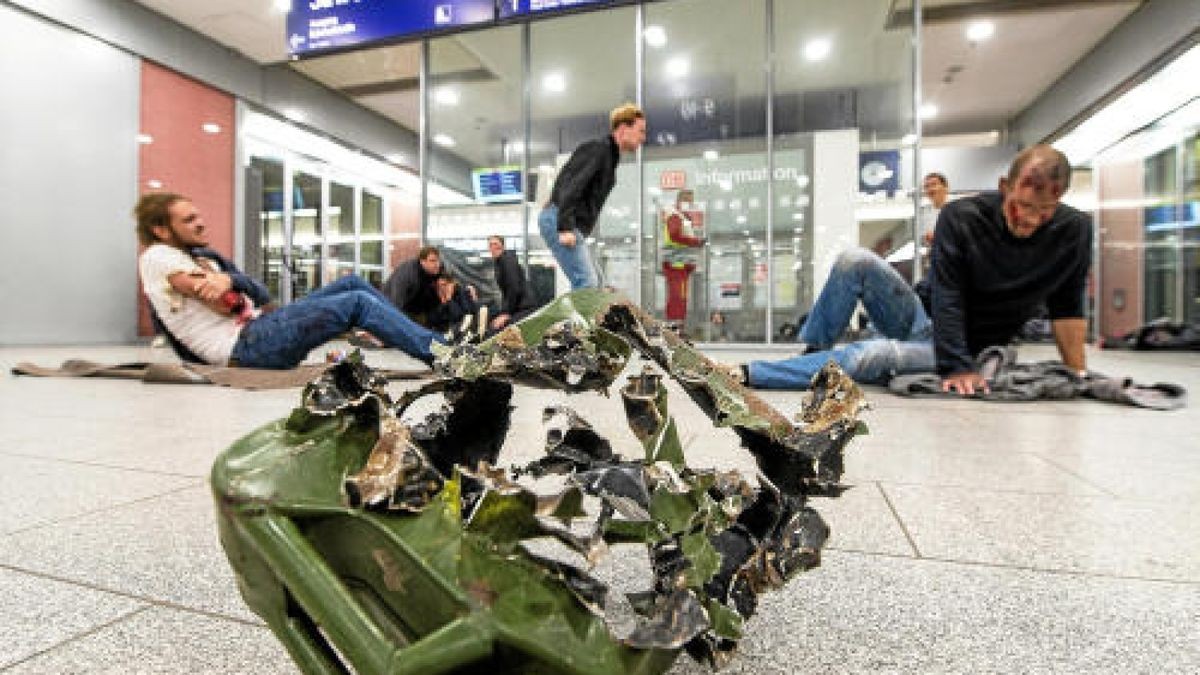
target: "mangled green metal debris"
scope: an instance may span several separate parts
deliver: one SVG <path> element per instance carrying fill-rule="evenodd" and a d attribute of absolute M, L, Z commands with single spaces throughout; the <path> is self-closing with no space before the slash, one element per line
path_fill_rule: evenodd
<path fill-rule="evenodd" d="M 221 538 L 247 604 L 265 619 L 306 673 L 442 673 L 485 667 L 499 673 L 660 673 L 683 651 L 715 667 L 729 661 L 762 592 L 783 586 L 796 572 L 816 566 L 829 528 L 805 502 L 809 494 L 837 495 L 843 446 L 862 429 L 856 417 L 864 404 L 859 390 L 832 365 L 818 375 L 810 398 L 794 424 L 731 379 L 724 370 L 617 294 L 590 290 L 574 292 L 488 340 L 441 349 L 435 368 L 442 377 L 393 401 L 381 380 L 354 354 L 305 389 L 301 408 L 241 440 L 220 457 L 211 473 Z M 575 392 L 607 390 L 628 365 L 635 350 L 653 365 L 630 377 L 620 392 L 633 436 L 642 445 L 641 460 L 626 459 L 570 408 L 549 408 L 546 455 L 528 466 L 502 470 L 496 463 L 509 427 L 513 384 Z M 763 472 L 756 488 L 736 472 L 699 471 L 687 467 L 661 373 L 673 378 L 718 426 L 732 427 Z M 609 588 L 587 571 L 599 558 L 642 545 L 654 572 L 645 590 L 627 597 L 640 623 L 620 636 L 605 622 Z M 410 426 L 400 419 L 413 403 L 435 393 L 445 398 L 442 408 Z M 539 478 L 554 474 L 565 477 L 567 486 L 539 495 Z M 532 542 L 556 541 L 566 555 L 547 557 L 531 549 Z"/>

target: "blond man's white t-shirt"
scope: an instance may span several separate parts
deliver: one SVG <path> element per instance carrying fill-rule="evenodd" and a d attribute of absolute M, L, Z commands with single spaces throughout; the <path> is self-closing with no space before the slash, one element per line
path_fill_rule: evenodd
<path fill-rule="evenodd" d="M 226 365 L 229 360 L 242 328 L 235 316 L 219 314 L 198 299 L 184 296 L 171 286 L 169 278 L 177 272 L 189 273 L 204 270 L 196 260 L 180 249 L 161 243 L 156 243 L 147 248 L 139 257 L 139 268 L 143 289 L 160 320 L 173 335 L 207 363 L 215 365 Z"/>

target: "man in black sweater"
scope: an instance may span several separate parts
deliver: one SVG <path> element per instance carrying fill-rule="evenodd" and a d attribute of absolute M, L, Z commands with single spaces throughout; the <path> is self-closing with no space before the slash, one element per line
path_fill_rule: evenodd
<path fill-rule="evenodd" d="M 412 319 L 423 325 L 429 326 L 429 317 L 442 303 L 438 293 L 437 280 L 443 269 L 438 249 L 434 246 L 425 246 L 420 249 L 416 258 L 402 262 L 385 281 L 382 291 L 394 305 Z"/>
<path fill-rule="evenodd" d="M 620 152 L 634 152 L 645 142 L 646 124 L 643 112 L 635 104 L 625 104 L 610 112 L 610 134 L 580 145 L 557 176 L 550 199 L 539 215 L 539 230 L 549 249 L 570 281 L 572 290 L 599 286 L 599 277 L 585 240 L 592 233 L 608 195 L 613 188 Z"/>
<path fill-rule="evenodd" d="M 490 323 L 491 331 L 499 330 L 511 323 L 521 320 L 533 310 L 535 304 L 524 273 L 514 252 L 506 250 L 504 239 L 498 235 L 491 235 L 488 239 L 489 252 L 493 260 L 495 279 L 501 294 L 501 302 L 497 314 Z"/>
<path fill-rule="evenodd" d="M 756 361 L 742 366 L 742 375 L 751 387 L 805 389 L 815 372 L 832 357 L 857 381 L 883 384 L 895 375 L 935 370 L 942 378 L 942 390 L 968 395 L 988 389 L 987 381 L 975 370 L 974 357 L 987 346 L 1007 344 L 1043 302 L 1047 306 L 1061 359 L 1077 372 L 1086 370 L 1084 295 L 1091 254 L 1092 228 L 1090 216 L 1059 202 L 1069 186 L 1071 169 L 1065 155 L 1043 144 L 1020 152 L 996 191 L 954 201 L 943 207 L 935 230 L 930 281 L 914 291 L 879 257 L 862 249 L 841 254 L 799 337 L 808 346 L 805 354 L 778 362 Z M 831 348 L 846 327 L 860 299 L 884 337 Z"/>

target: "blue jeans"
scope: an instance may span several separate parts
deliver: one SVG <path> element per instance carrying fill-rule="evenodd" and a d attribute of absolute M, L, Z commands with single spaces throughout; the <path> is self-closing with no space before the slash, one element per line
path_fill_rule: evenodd
<path fill-rule="evenodd" d="M 573 230 L 577 241 L 574 246 L 568 247 L 561 244 L 558 239 L 558 207 L 552 204 L 546 206 L 539 214 L 539 231 L 548 248 L 571 283 L 572 290 L 583 288 L 594 288 L 600 286 L 599 277 L 586 242 L 579 230 Z"/>
<path fill-rule="evenodd" d="M 301 299 L 251 321 L 243 328 L 231 356 L 240 366 L 261 368 L 284 369 L 298 365 L 312 349 L 354 328 L 364 329 L 376 336 L 387 346 L 397 348 L 428 364 L 434 359 L 430 347 L 432 341 L 445 342 L 442 336 L 414 322 L 401 312 L 383 295 L 360 277 L 351 274 L 320 288 Z"/>
<path fill-rule="evenodd" d="M 882 385 L 896 375 L 936 370 L 936 362 L 932 338 L 932 325 L 917 295 L 900 275 L 880 257 L 864 249 L 852 249 L 839 256 L 821 293 L 799 335 L 799 339 L 819 351 L 778 361 L 754 361 L 747 364 L 750 386 L 769 389 L 806 389 L 817 372 L 832 358 L 854 381 Z M 847 326 L 860 299 L 875 327 L 884 337 L 832 347 Z"/>

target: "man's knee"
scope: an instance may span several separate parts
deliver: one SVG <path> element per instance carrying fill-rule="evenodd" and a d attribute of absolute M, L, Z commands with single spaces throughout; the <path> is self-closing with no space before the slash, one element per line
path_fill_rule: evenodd
<path fill-rule="evenodd" d="M 844 250 L 839 254 L 833 266 L 842 271 L 860 271 L 869 269 L 879 264 L 881 258 L 873 252 L 867 249 L 859 247 Z"/>
<path fill-rule="evenodd" d="M 846 372 L 858 382 L 876 384 L 886 383 L 895 373 L 899 365 L 899 354 L 896 341 L 888 339 L 875 339 L 853 343 L 846 348 L 841 364 Z"/>

